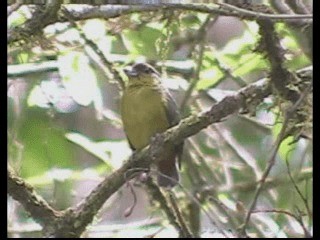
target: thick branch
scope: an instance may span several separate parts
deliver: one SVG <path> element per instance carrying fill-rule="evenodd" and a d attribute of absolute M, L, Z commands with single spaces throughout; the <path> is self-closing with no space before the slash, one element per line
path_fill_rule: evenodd
<path fill-rule="evenodd" d="M 209 110 L 196 115 L 191 116 L 183 120 L 176 126 L 168 130 L 164 133 L 158 135 L 152 140 L 151 144 L 139 152 L 135 154 L 119 169 L 110 175 L 92 191 L 88 197 L 74 209 L 70 210 L 70 214 L 64 221 L 59 227 L 58 233 L 55 234 L 56 237 L 71 237 L 79 236 L 90 222 L 107 199 L 114 193 L 127 181 L 134 177 L 134 174 L 128 174 L 135 169 L 147 169 L 153 162 L 161 160 L 162 154 L 169 145 L 181 143 L 184 139 L 193 135 L 212 124 L 220 121 L 226 117 L 237 112 L 249 103 L 245 100 L 253 97 L 261 101 L 271 93 L 268 80 L 263 79 L 241 90 L 236 94 L 225 98 L 221 101 L 217 103 Z"/>
<path fill-rule="evenodd" d="M 22 179 L 16 176 L 12 171 L 8 169 L 7 172 L 7 181 L 8 187 L 7 191 L 10 196 L 17 201 L 21 203 L 24 208 L 30 213 L 34 220 L 43 226 L 47 225 L 59 216 L 59 212 L 50 207 L 47 202 L 43 199 L 34 191 L 33 187 L 28 184 Z"/>
<path fill-rule="evenodd" d="M 276 32 L 274 23 L 269 20 L 263 19 L 262 21 L 261 19 L 256 22 L 260 25 L 260 30 L 259 32 L 261 36 L 260 45 L 260 51 L 265 53 L 270 63 L 271 69 L 270 77 L 272 83 L 276 90 L 280 93 L 281 97 L 292 102 L 296 102 L 300 96 L 299 92 L 293 90 L 289 88 L 289 84 L 295 84 L 295 78 L 294 74 L 289 71 L 285 66 L 286 59 L 285 56 L 285 51 L 281 45 L 280 37 L 279 37 L 277 32 Z"/>
<path fill-rule="evenodd" d="M 29 211 L 34 218 L 43 218 L 42 223 L 45 227 L 47 236 L 62 237 L 79 237 L 85 229 L 87 225 L 91 223 L 94 217 L 107 199 L 108 199 L 127 181 L 131 179 L 135 176 L 133 170 L 148 169 L 151 164 L 161 160 L 162 153 L 166 150 L 167 146 L 180 143 L 185 139 L 197 133 L 212 124 L 221 121 L 228 116 L 236 113 L 242 108 L 246 108 L 249 103 L 248 99 L 256 99 L 253 101 L 261 101 L 271 93 L 268 79 L 263 79 L 240 90 L 234 95 L 228 96 L 214 105 L 207 111 L 189 117 L 182 120 L 178 125 L 155 137 L 149 146 L 148 146 L 141 151 L 132 155 L 128 161 L 124 163 L 122 167 L 104 179 L 88 196 L 88 197 L 77 206 L 59 214 L 54 210 L 43 200 L 39 200 L 39 197 L 32 195 L 32 188 L 25 184 L 22 180 L 14 181 L 9 173 L 8 178 L 9 186 L 7 191 Z M 309 69 L 305 69 L 299 72 L 311 71 Z M 35 210 L 34 212 L 31 205 L 35 205 Z M 23 183 L 18 184 L 19 181 Z"/>
<path fill-rule="evenodd" d="M 229 5 L 223 5 L 224 9 L 218 8 L 214 6 L 189 4 L 161 4 L 139 5 L 111 5 L 97 6 L 83 5 L 82 9 L 77 6 L 77 8 L 71 5 L 67 5 L 66 7 L 72 17 L 75 21 L 96 18 L 102 18 L 106 19 L 118 17 L 122 15 L 130 14 L 134 12 L 146 12 L 164 10 L 187 10 L 205 13 L 215 14 L 225 16 L 233 16 L 241 18 L 245 18 L 250 20 L 263 19 L 277 20 L 300 19 L 305 19 L 311 22 L 313 17 L 312 14 L 296 15 L 298 14 L 281 14 L 283 15 L 268 14 L 244 10 L 234 7 L 231 10 Z M 57 1 L 53 1 L 50 5 L 49 3 L 45 11 L 41 10 L 41 7 L 37 7 L 36 14 L 23 25 L 13 29 L 9 29 L 8 34 L 8 42 L 9 44 L 31 36 L 40 31 L 47 26 L 56 22 L 65 22 L 68 20 L 62 17 L 58 17 L 57 12 L 60 6 Z"/>
<path fill-rule="evenodd" d="M 45 7 L 41 6 L 37 6 L 32 18 L 28 20 L 21 26 L 13 28 L 8 30 L 7 40 L 8 44 L 18 41 L 22 39 L 27 39 L 31 36 L 35 35 L 35 34 L 40 32 L 43 28 L 58 21 L 58 10 L 60 9 L 60 5 L 59 1 L 50 1 Z"/>
<path fill-rule="evenodd" d="M 204 4 L 201 5 L 197 4 L 163 4 L 149 4 L 145 5 L 123 6 L 116 6 L 109 5 L 103 6 L 87 6 L 82 12 L 75 11 L 77 14 L 80 20 L 91 18 L 111 18 L 117 17 L 121 15 L 129 14 L 133 12 L 156 11 L 163 9 L 187 10 L 220 15 L 227 16 L 232 16 L 244 18 L 249 19 L 270 19 L 275 20 L 298 19 L 312 19 L 312 14 L 297 15 L 293 14 L 286 14 L 280 15 L 259 13 L 238 8 L 232 6 L 227 4 L 220 4 L 226 9 L 222 9 L 215 6 L 211 6 Z"/>

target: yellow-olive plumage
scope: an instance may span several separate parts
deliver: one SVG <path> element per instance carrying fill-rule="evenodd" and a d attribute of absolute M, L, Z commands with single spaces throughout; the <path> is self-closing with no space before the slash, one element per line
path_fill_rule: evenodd
<path fill-rule="evenodd" d="M 140 150 L 149 144 L 150 140 L 156 133 L 160 133 L 173 126 L 179 122 L 180 118 L 176 104 L 168 91 L 161 84 L 159 73 L 154 68 L 147 64 L 140 63 L 135 65 L 129 70 L 124 70 L 130 80 L 123 94 L 121 104 L 121 114 L 125 132 L 127 136 L 131 148 L 135 150 Z M 158 164 L 158 169 L 160 173 L 158 177 L 158 182 L 160 186 L 167 187 L 172 187 L 177 184 L 179 177 L 176 165 L 176 160 L 181 156 L 183 144 L 178 144 L 180 145 L 170 147 L 165 154 L 162 159 Z M 164 175 L 169 177 L 162 176 Z"/>

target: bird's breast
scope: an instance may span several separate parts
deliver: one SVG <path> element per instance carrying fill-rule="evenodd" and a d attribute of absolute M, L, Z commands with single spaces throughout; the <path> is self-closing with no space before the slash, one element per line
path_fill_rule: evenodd
<path fill-rule="evenodd" d="M 130 142 L 135 148 L 139 150 L 146 146 L 149 142 L 152 136 L 158 133 L 165 131 L 169 126 L 165 111 L 166 103 L 164 98 L 160 89 L 147 87 L 143 87 L 139 88 L 129 88 L 125 90 L 122 98 L 121 107 L 121 111 L 122 119 L 125 131 Z"/>

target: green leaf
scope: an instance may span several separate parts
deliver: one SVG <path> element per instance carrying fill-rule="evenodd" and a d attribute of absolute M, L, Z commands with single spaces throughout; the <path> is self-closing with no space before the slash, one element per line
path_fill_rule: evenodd
<path fill-rule="evenodd" d="M 147 26 L 142 26 L 144 27 L 140 27 L 140 29 L 136 30 L 124 30 L 122 36 L 123 42 L 130 54 L 137 55 L 143 55 L 148 58 L 153 59 L 159 59 L 155 43 L 160 37 L 164 37 L 163 33 L 158 29 Z"/>
<path fill-rule="evenodd" d="M 292 153 L 293 155 L 295 148 L 296 150 L 296 143 L 292 144 L 292 143 L 294 139 L 291 135 L 283 140 L 282 141 L 279 148 L 278 152 L 282 160 L 291 159 Z M 280 133 L 283 126 L 282 121 L 282 120 L 280 120 L 281 122 L 276 123 L 273 127 L 272 132 L 275 140 L 276 139 Z M 282 117 L 281 119 L 283 119 Z"/>
<path fill-rule="evenodd" d="M 200 27 L 201 23 L 201 21 L 197 15 L 188 13 L 181 18 L 181 23 L 182 27 L 183 27 L 190 30 L 190 28 L 193 29 L 198 29 Z"/>
<path fill-rule="evenodd" d="M 48 100 L 45 96 L 39 85 L 35 85 L 37 86 L 34 86 L 29 95 L 27 99 L 27 103 L 29 107 L 38 106 L 44 108 L 49 108 L 50 106 Z"/>
<path fill-rule="evenodd" d="M 223 74 L 220 69 L 216 67 L 213 67 L 208 69 L 200 72 L 200 81 L 198 82 L 196 87 L 198 91 L 199 90 L 206 89 L 217 82 L 223 75 Z"/>
<path fill-rule="evenodd" d="M 297 146 L 296 143 L 292 144 L 294 138 L 290 136 L 283 140 L 280 146 L 279 150 L 279 154 L 281 158 L 281 159 L 285 160 L 287 159 L 291 159 L 292 155 L 293 154 L 294 154 L 296 147 Z"/>
<path fill-rule="evenodd" d="M 67 133 L 66 138 L 70 141 L 80 146 L 87 151 L 97 157 L 101 160 L 107 164 L 110 170 L 120 167 L 123 162 L 121 161 L 126 159 L 130 156 L 131 152 L 126 141 L 105 141 L 95 142 L 83 135 L 79 133 Z"/>
<path fill-rule="evenodd" d="M 22 9 L 26 11 L 22 11 L 21 9 L 21 7 L 18 11 L 14 11 L 8 18 L 8 26 L 9 28 L 13 28 L 23 24 L 27 19 L 26 13 L 27 15 L 26 9 Z"/>
<path fill-rule="evenodd" d="M 21 177 L 28 177 L 42 174 L 53 167 L 62 168 L 77 168 L 78 166 L 75 162 L 72 156 L 73 150 L 73 146 L 64 137 L 64 130 L 52 127 L 49 117 L 46 112 L 38 108 L 29 108 L 25 116 L 28 121 L 23 121 L 19 133 L 19 144 L 23 147 L 21 151 Z M 12 161 L 16 161 L 16 159 L 11 159 Z"/>
<path fill-rule="evenodd" d="M 243 76 L 249 73 L 253 73 L 259 70 L 262 70 L 267 69 L 268 65 L 266 61 L 259 55 L 255 54 L 246 54 L 241 57 L 238 64 L 240 65 L 236 68 L 235 68 L 233 72 L 234 76 Z"/>

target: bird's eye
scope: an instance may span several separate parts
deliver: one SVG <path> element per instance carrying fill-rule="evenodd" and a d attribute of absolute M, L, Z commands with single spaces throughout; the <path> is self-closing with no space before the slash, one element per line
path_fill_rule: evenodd
<path fill-rule="evenodd" d="M 152 73 L 152 69 L 148 68 L 146 68 L 144 72 L 148 74 Z"/>

